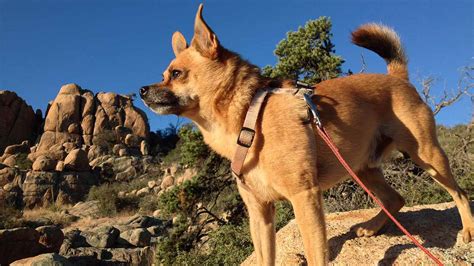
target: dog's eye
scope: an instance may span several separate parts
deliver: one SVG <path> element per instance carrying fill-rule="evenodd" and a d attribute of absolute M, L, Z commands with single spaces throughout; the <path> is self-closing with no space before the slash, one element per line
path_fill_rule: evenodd
<path fill-rule="evenodd" d="M 181 74 L 182 72 L 179 70 L 173 70 L 171 74 L 172 79 L 174 79 L 178 78 Z"/>

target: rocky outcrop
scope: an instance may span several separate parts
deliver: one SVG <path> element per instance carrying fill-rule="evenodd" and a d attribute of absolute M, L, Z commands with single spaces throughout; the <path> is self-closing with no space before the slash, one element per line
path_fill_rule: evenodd
<path fill-rule="evenodd" d="M 45 207 L 54 202 L 61 204 L 70 204 L 78 202 L 84 199 L 91 187 L 98 184 L 98 177 L 96 174 L 89 172 L 55 172 L 31 171 L 26 174 L 26 178 L 22 185 L 23 197 L 24 206 L 28 208 L 41 207 Z"/>
<path fill-rule="evenodd" d="M 75 265 L 151 265 L 154 260 L 154 248 L 151 243 L 155 241 L 169 224 L 155 218 L 147 216 L 135 216 L 117 224 L 116 220 L 114 226 L 106 225 L 97 228 L 73 229 L 65 233 L 65 239 L 59 253 Z"/>
<path fill-rule="evenodd" d="M 7 146 L 20 143 L 25 140 L 29 140 L 31 144 L 36 139 L 42 120 L 41 111 L 34 112 L 31 106 L 28 104 L 14 92 L 4 90 L 0 90 L 0 153 L 1 155 Z"/>
<path fill-rule="evenodd" d="M 5 230 L 0 230 L 0 265 L 7 265 L 10 263 L 19 259 L 35 256 L 42 253 L 51 252 L 59 252 L 59 249 L 63 241 L 64 236 L 61 230 L 55 226 L 47 226 L 34 229 L 25 227 Z"/>
<path fill-rule="evenodd" d="M 337 213 L 326 214 L 326 222 L 330 255 L 330 265 L 430 265 L 434 263 L 404 235 L 395 225 L 391 224 L 380 234 L 375 236 L 358 238 L 350 227 L 363 222 L 377 215 L 378 209 L 368 209 Z M 460 232 L 461 225 L 455 204 L 451 203 L 446 203 L 405 208 L 397 216 L 402 224 L 427 248 L 444 263 L 452 265 L 474 265 L 474 246 L 470 243 L 464 243 Z M 295 219 L 277 233 L 276 241 L 277 245 L 276 260 L 276 265 L 302 265 L 305 261 L 302 240 Z M 242 265 L 256 265 L 256 256 L 254 252 Z M 474 206 L 473 201 L 470 206 Z"/>
<path fill-rule="evenodd" d="M 24 206 L 31 208 L 38 206 L 44 207 L 53 202 L 65 204 L 73 204 L 85 198 L 91 186 L 99 184 L 99 175 L 105 181 L 117 180 L 124 181 L 138 177 L 146 172 L 153 173 L 158 171 L 149 168 L 153 160 L 148 154 L 149 127 L 146 115 L 139 109 L 134 106 L 131 97 L 110 93 L 99 93 L 95 95 L 90 91 L 84 90 L 74 83 L 62 86 L 57 96 L 48 106 L 44 123 L 41 119 L 41 114 L 36 115 L 31 108 L 13 92 L 0 91 L 0 153 L 0 200 L 19 208 Z M 30 144 L 35 138 L 41 123 L 44 131 L 37 144 L 30 148 Z M 21 176 L 17 173 L 20 168 Z"/>
<path fill-rule="evenodd" d="M 75 84 L 67 84 L 62 87 L 56 97 L 51 103 L 46 114 L 43 133 L 34 153 L 30 154 L 29 158 L 34 161 L 41 155 L 46 155 L 59 161 L 64 160 L 65 153 L 69 153 L 73 150 L 81 148 L 87 152 L 90 146 L 94 145 L 109 149 L 115 144 L 121 143 L 131 152 L 139 153 L 142 140 L 148 141 L 149 127 L 146 115 L 139 109 L 134 106 L 131 98 L 113 93 L 99 93 L 94 96 L 92 92 L 81 88 Z M 93 155 L 89 159 L 94 159 Z"/>

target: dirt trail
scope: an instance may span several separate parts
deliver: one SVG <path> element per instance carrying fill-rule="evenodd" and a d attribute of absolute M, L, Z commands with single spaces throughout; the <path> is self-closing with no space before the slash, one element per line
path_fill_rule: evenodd
<path fill-rule="evenodd" d="M 386 227 L 381 234 L 374 237 L 364 238 L 358 238 L 349 228 L 372 217 L 378 212 L 377 208 L 338 213 L 331 213 L 326 216 L 327 223 L 331 265 L 433 265 L 433 262 L 406 237 L 400 231 L 393 223 Z M 460 231 L 462 226 L 457 210 L 453 202 L 404 208 L 397 218 L 416 238 L 446 265 L 474 265 L 474 243 L 463 243 Z M 277 233 L 277 265 L 297 265 L 305 262 L 302 241 L 294 219 Z M 242 265 L 256 265 L 256 257 L 253 253 Z M 474 208 L 474 201 L 470 205 Z"/>

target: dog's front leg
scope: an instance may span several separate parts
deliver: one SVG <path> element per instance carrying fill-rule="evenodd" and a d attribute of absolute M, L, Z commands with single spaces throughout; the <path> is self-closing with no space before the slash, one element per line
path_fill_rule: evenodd
<path fill-rule="evenodd" d="M 305 256 L 309 265 L 327 265 L 329 256 L 328 252 L 325 222 L 324 218 L 323 207 L 322 192 L 319 187 L 315 187 L 299 192 L 291 197 L 290 200 L 293 207 L 296 219 L 303 241 L 305 252 Z"/>
<path fill-rule="evenodd" d="M 273 202 L 263 202 L 250 192 L 239 185 L 239 192 L 247 208 L 249 214 L 251 235 L 256 255 L 257 255 L 257 265 L 275 265 L 275 226 L 274 222 L 275 212 L 275 207 Z"/>

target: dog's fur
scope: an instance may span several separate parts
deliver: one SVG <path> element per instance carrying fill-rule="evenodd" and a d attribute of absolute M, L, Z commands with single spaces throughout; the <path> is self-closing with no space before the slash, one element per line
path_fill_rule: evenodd
<path fill-rule="evenodd" d="M 446 157 L 437 140 L 433 115 L 429 107 L 424 103 L 408 80 L 407 61 L 397 34 L 387 27 L 375 24 L 368 24 L 360 27 L 352 34 L 353 42 L 374 51 L 387 61 L 388 75 L 378 74 L 360 74 L 328 80 L 317 84 L 313 101 L 318 107 L 324 125 L 344 157 L 366 184 L 392 213 L 396 213 L 404 204 L 403 198 L 385 182 L 380 166 L 381 161 L 394 149 L 407 153 L 414 162 L 431 174 L 454 198 L 462 219 L 464 241 L 468 242 L 474 239 L 474 223 L 467 196 L 459 187 L 453 177 Z M 309 265 L 327 264 L 328 253 L 321 192 L 348 178 L 345 171 L 310 125 L 302 123 L 307 114 L 307 108 L 302 100 L 290 95 L 278 94 L 268 98 L 260 115 L 256 129 L 257 133 L 243 169 L 244 179 L 250 190 L 239 185 L 239 190 L 249 212 L 252 237 L 259 265 L 274 265 L 275 253 L 274 201 L 285 199 L 291 201 L 304 243 L 306 257 Z M 140 92 L 145 104 L 159 114 L 178 114 L 192 119 L 201 131 L 207 144 L 222 156 L 231 159 L 236 149 L 236 140 L 251 99 L 257 89 L 267 87 L 291 87 L 293 82 L 273 80 L 262 77 L 258 68 L 221 46 L 216 36 L 203 20 L 201 5 L 196 16 L 194 37 L 189 48 L 181 33 L 177 32 L 173 35 L 172 44 L 176 57 L 164 73 L 162 82 L 143 87 Z M 373 236 L 387 221 L 387 216 L 382 212 L 367 222 L 356 226 L 357 236 Z"/>

